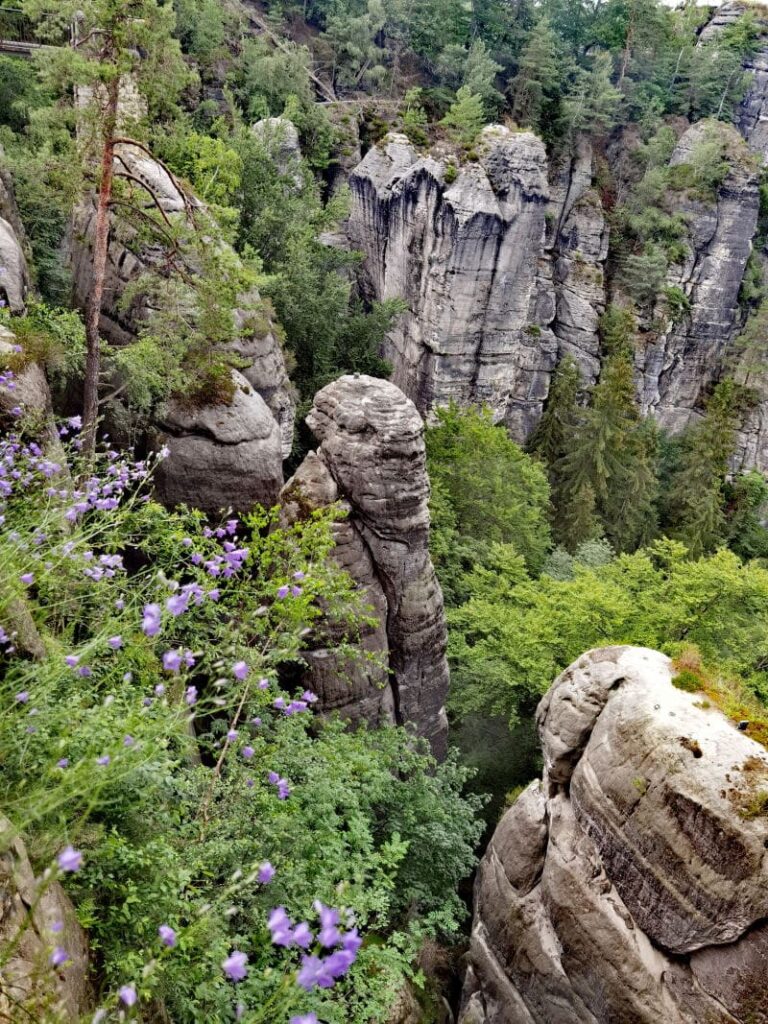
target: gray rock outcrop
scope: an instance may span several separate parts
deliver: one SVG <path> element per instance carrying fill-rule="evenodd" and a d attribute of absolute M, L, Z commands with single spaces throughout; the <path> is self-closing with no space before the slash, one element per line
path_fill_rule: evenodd
<path fill-rule="evenodd" d="M 30 287 L 30 278 L 26 258 L 19 238 L 10 222 L 0 216 L 0 302 L 14 314 L 24 313 L 26 300 Z"/>
<path fill-rule="evenodd" d="M 540 410 L 555 357 L 554 346 L 542 343 L 537 323 L 532 321 L 540 259 L 543 249 L 548 190 L 544 144 L 533 134 L 491 125 L 482 132 L 477 145 L 478 160 L 457 167 L 453 159 L 421 156 L 404 135 L 392 134 L 370 150 L 350 177 L 352 204 L 348 228 L 351 246 L 365 253 L 362 287 L 368 298 L 401 298 L 409 306 L 386 340 L 383 355 L 393 364 L 393 379 L 423 414 L 454 399 L 458 404 L 487 403 L 498 420 L 512 424 L 517 433 L 531 403 Z"/>
<path fill-rule="evenodd" d="M 738 297 L 757 224 L 759 204 L 759 167 L 734 128 L 720 122 L 702 121 L 693 125 L 681 136 L 670 161 L 670 167 L 690 163 L 697 148 L 716 138 L 725 147 L 729 170 L 711 201 L 692 192 L 679 191 L 674 209 L 686 219 L 690 228 L 685 259 L 672 267 L 667 284 L 680 290 L 691 309 L 665 325 L 659 333 L 645 335 L 635 360 L 640 378 L 640 401 L 642 412 L 654 414 L 663 426 L 675 432 L 686 426 L 695 412 L 703 409 L 704 397 L 713 382 L 722 373 L 724 357 L 740 328 L 741 318 Z"/>
<path fill-rule="evenodd" d="M 538 708 L 537 721 L 544 759 L 544 775 L 521 794 L 499 823 L 478 872 L 469 965 L 460 1024 L 749 1024 L 768 1022 L 766 935 L 768 914 L 768 817 L 754 808 L 768 788 L 768 753 L 699 696 L 674 688 L 670 660 L 655 651 L 629 646 L 589 651 L 559 676 Z"/>
<path fill-rule="evenodd" d="M 311 684 L 321 698 L 323 709 L 339 709 L 347 718 L 375 720 L 383 718 L 410 725 L 429 740 L 437 756 L 445 755 L 447 732 L 444 704 L 447 694 L 446 629 L 441 592 L 429 554 L 428 484 L 423 422 L 414 406 L 394 384 L 363 375 L 348 375 L 321 389 L 306 420 L 319 443 L 317 451 L 309 454 L 283 491 L 284 516 L 290 521 L 339 501 L 348 515 L 336 525 L 336 559 L 356 581 L 377 624 L 365 631 L 363 649 L 378 658 L 371 662 L 360 661 L 339 671 L 339 659 L 330 645 L 308 656 Z"/>
<path fill-rule="evenodd" d="M 14 948 L 0 970 L 0 1020 L 69 1021 L 80 1020 L 92 1004 L 88 970 L 88 947 L 86 937 L 77 920 L 73 906 L 58 882 L 44 883 L 34 875 L 25 846 L 21 840 L 14 837 L 8 820 L 0 816 L 0 949 Z M 55 947 L 62 947 L 70 957 L 67 963 L 53 968 L 48 961 Z"/>
<path fill-rule="evenodd" d="M 189 406 L 179 399 L 169 402 L 161 416 L 158 443 L 167 446 L 169 454 L 159 465 L 155 475 L 155 487 L 159 499 L 170 506 L 185 503 L 212 514 L 228 508 L 241 512 L 249 511 L 257 502 L 268 507 L 276 503 L 283 480 L 280 430 L 266 403 L 241 374 L 232 370 L 235 387 L 233 400 L 228 404 Z"/>

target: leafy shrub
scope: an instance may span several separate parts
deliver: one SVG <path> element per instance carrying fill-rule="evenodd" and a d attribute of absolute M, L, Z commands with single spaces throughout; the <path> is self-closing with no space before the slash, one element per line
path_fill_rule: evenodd
<path fill-rule="evenodd" d="M 71 893 L 94 950 L 93 979 L 107 1021 L 123 1019 L 117 992 L 126 984 L 136 990 L 142 1009 L 180 1022 L 230 1023 L 240 1011 L 262 1024 L 315 1010 L 329 1024 L 383 1018 L 426 936 L 453 933 L 464 913 L 455 885 L 473 866 L 477 801 L 460 797 L 466 773 L 451 759 L 439 767 L 403 729 L 348 731 L 342 723 L 312 717 L 313 694 L 302 691 L 303 652 L 328 611 L 347 627 L 339 646 L 351 654 L 368 615 L 350 581 L 329 561 L 335 512 L 317 514 L 295 528 L 279 529 L 276 514 L 261 511 L 212 529 L 199 513 L 165 511 L 143 494 L 152 467 L 106 452 L 84 471 L 76 456 L 78 423 L 74 419 L 60 429 L 73 457 L 68 467 L 14 433 L 0 443 L 1 494 L 0 685 L 5 712 L 0 721 L 3 807 L 33 855 L 39 875 L 50 865 Z M 299 943 L 275 946 L 266 918 L 278 905 L 316 930 L 314 899 L 345 910 L 339 926 L 349 933 L 353 918 L 364 939 L 348 974 L 332 989 L 296 985 L 297 970 L 312 971 Z M 56 868 L 58 854 L 71 845 L 83 860 L 79 871 Z M 245 954 L 245 978 L 234 987 L 228 974 L 233 949 Z M 160 927 L 174 931 L 171 946 L 163 943 Z"/>

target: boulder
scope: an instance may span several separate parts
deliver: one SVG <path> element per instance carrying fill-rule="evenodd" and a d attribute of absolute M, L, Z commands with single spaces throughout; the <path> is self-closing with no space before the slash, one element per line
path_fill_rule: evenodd
<path fill-rule="evenodd" d="M 385 665 L 384 675 L 377 665 L 361 666 L 346 690 L 344 676 L 334 679 L 334 667 L 322 674 L 317 659 L 309 659 L 317 690 L 323 690 L 328 701 L 350 717 L 391 717 L 427 738 L 438 756 L 445 754 L 447 733 L 444 704 L 447 693 L 446 629 L 441 592 L 429 554 L 428 483 L 424 442 L 424 423 L 413 405 L 393 383 L 358 374 L 344 376 L 319 391 L 306 421 L 319 443 L 283 490 L 284 514 L 291 519 L 339 501 L 347 515 L 337 526 L 336 557 L 361 588 L 379 626 L 367 635 L 368 650 L 378 652 Z"/>
<path fill-rule="evenodd" d="M 159 465 L 155 475 L 155 487 L 159 499 L 169 506 L 186 503 L 213 515 L 225 508 L 247 513 L 257 503 L 269 507 L 276 503 L 283 480 L 280 429 L 264 400 L 238 371 L 231 371 L 235 387 L 233 400 L 228 404 L 187 405 L 180 399 L 172 400 L 161 415 L 158 443 L 166 446 L 169 454 Z"/>
<path fill-rule="evenodd" d="M 768 1021 L 766 920 L 768 916 L 768 817 L 750 811 L 756 795 L 768 791 L 768 752 L 697 695 L 674 688 L 671 661 L 655 651 L 628 646 L 589 651 L 559 677 L 541 703 L 536 717 L 544 758 L 543 780 L 532 782 L 500 821 L 478 871 L 468 974 L 460 1024 L 702 1024 L 706 1021 L 745 1024 Z"/>

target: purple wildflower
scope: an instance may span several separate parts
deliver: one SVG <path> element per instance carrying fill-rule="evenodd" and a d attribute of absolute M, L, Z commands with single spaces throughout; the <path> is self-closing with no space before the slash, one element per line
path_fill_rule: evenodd
<path fill-rule="evenodd" d="M 307 949 L 311 944 L 313 939 L 313 935 L 307 922 L 301 922 L 293 929 L 292 936 L 292 943 L 300 948 Z"/>
<path fill-rule="evenodd" d="M 61 769 L 66 769 L 69 765 L 69 758 L 61 758 L 57 763 L 57 767 Z"/>
<path fill-rule="evenodd" d="M 25 704 L 29 701 L 30 697 L 28 691 L 21 691 L 15 695 L 15 699 L 18 703 Z"/>
<path fill-rule="evenodd" d="M 34 580 L 34 574 L 30 572 L 20 575 L 20 581 L 26 585 L 31 585 Z"/>
<path fill-rule="evenodd" d="M 175 947 L 176 943 L 176 934 L 173 928 L 165 924 L 158 927 L 158 933 L 162 943 L 169 948 Z"/>
<path fill-rule="evenodd" d="M 144 605 L 143 614 L 142 629 L 145 634 L 150 637 L 156 636 L 160 631 L 160 622 L 161 614 L 160 605 L 153 603 Z"/>
<path fill-rule="evenodd" d="M 174 673 L 178 672 L 181 666 L 182 660 L 182 653 L 178 650 L 165 652 L 162 657 L 162 662 L 164 670 Z"/>
<path fill-rule="evenodd" d="M 308 1014 L 291 1017 L 289 1024 L 319 1024 L 318 1018 L 314 1012 Z"/>
<path fill-rule="evenodd" d="M 271 940 L 274 945 L 283 946 L 287 947 L 291 945 L 293 937 L 292 928 L 292 923 L 286 912 L 284 907 L 280 906 L 272 910 L 268 919 L 268 925 L 271 935 Z"/>
<path fill-rule="evenodd" d="M 123 641 L 121 635 L 116 635 L 109 638 L 107 642 L 108 646 L 113 650 L 119 650 L 123 645 Z"/>
<path fill-rule="evenodd" d="M 238 735 L 238 731 L 235 729 L 230 729 L 227 733 L 227 739 L 229 742 L 233 742 L 237 740 Z"/>
<path fill-rule="evenodd" d="M 245 953 L 235 950 L 222 963 L 222 968 L 228 979 L 234 982 L 242 981 L 248 974 L 247 965 L 248 958 Z"/>
<path fill-rule="evenodd" d="M 130 985 L 124 985 L 118 991 L 118 997 L 123 1004 L 128 1007 L 132 1007 L 137 1001 L 137 994 L 135 988 Z"/>
<path fill-rule="evenodd" d="M 82 865 L 82 853 L 76 850 L 69 844 L 58 856 L 57 860 L 60 870 L 67 872 L 73 872 L 79 870 Z"/>
<path fill-rule="evenodd" d="M 198 694 L 196 686 L 189 686 L 186 691 L 185 696 L 185 700 L 190 707 L 196 703 Z"/>
<path fill-rule="evenodd" d="M 257 877 L 258 882 L 262 884 L 268 884 L 274 876 L 276 872 L 274 868 L 269 861 L 265 861 L 260 865 Z"/>
<path fill-rule="evenodd" d="M 289 586 L 281 586 L 277 592 L 277 596 L 279 599 L 283 599 L 287 597 L 289 592 Z"/>
<path fill-rule="evenodd" d="M 234 663 L 232 670 L 234 675 L 237 680 L 241 681 L 245 680 L 249 673 L 250 669 L 246 662 L 242 661 L 238 661 Z"/>
<path fill-rule="evenodd" d="M 49 960 L 52 966 L 57 967 L 64 965 L 71 960 L 70 956 L 67 951 L 60 946 L 56 946 L 50 956 Z"/>
<path fill-rule="evenodd" d="M 253 747 L 249 745 L 245 745 L 242 749 L 241 753 L 244 759 L 249 760 L 253 757 L 255 752 Z"/>
<path fill-rule="evenodd" d="M 109 755 L 102 755 L 96 759 L 96 764 L 100 766 L 109 766 L 111 759 Z"/>

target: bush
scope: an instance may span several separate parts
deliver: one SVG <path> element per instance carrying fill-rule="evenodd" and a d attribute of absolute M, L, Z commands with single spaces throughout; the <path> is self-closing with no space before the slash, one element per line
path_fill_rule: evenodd
<path fill-rule="evenodd" d="M 301 693 L 302 653 L 327 612 L 347 626 L 339 646 L 352 652 L 367 614 L 349 580 L 329 560 L 334 512 L 315 515 L 297 527 L 280 529 L 275 515 L 260 511 L 213 529 L 197 513 L 165 511 L 142 494 L 152 467 L 107 453 L 90 466 L 84 487 L 76 455 L 78 423 L 73 420 L 60 431 L 73 456 L 70 468 L 45 456 L 19 434 L 0 442 L 0 465 L 21 472 L 22 486 L 9 481 L 2 491 L 0 638 L 2 801 L 16 833 L 25 839 L 40 877 L 47 866 L 63 881 L 90 936 L 95 986 L 108 1021 L 123 1020 L 115 992 L 120 985 L 134 985 L 144 1011 L 179 1022 L 231 1023 L 240 1002 L 250 1021 L 266 1023 L 315 1010 L 329 1024 L 382 1018 L 407 976 L 424 936 L 452 934 L 464 913 L 455 886 L 473 867 L 477 802 L 460 797 L 466 773 L 451 760 L 440 767 L 401 729 L 349 732 L 341 723 L 312 716 L 312 693 Z M 348 932 L 353 920 L 364 939 L 347 976 L 330 990 L 296 985 L 303 949 L 274 946 L 266 918 L 276 905 L 316 929 L 315 899 L 344 910 L 339 927 Z M 222 968 L 233 949 L 247 954 L 247 976 L 235 989 Z M 82 854 L 81 870 L 63 874 L 55 858 L 69 844 Z M 172 927 L 176 943 L 165 947 L 158 936 L 160 926 Z"/>

